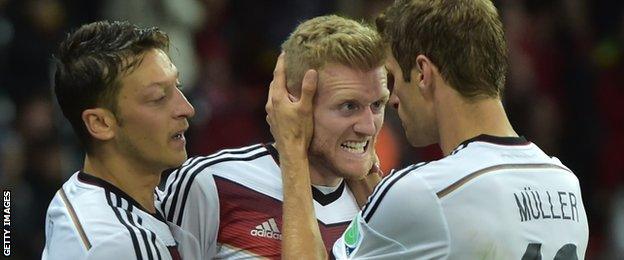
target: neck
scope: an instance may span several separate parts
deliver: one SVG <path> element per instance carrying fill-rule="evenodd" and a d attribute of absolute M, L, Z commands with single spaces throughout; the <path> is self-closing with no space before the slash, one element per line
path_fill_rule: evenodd
<path fill-rule="evenodd" d="M 154 191 L 160 180 L 160 171 L 146 168 L 116 154 L 105 155 L 101 153 L 101 156 L 87 154 L 85 158 L 84 167 L 84 172 L 104 180 L 117 187 L 139 203 L 144 208 L 150 213 L 155 213 L 154 198 Z"/>
<path fill-rule="evenodd" d="M 326 162 L 318 162 L 316 158 L 310 157 L 309 160 L 309 167 L 311 184 L 316 185 L 333 187 L 339 185 L 342 179 L 342 178 L 337 175 L 334 170 L 327 166 L 330 163 Z"/>
<path fill-rule="evenodd" d="M 467 100 L 454 91 L 449 89 L 445 99 L 435 99 L 438 100 L 444 100 L 444 104 L 436 103 L 436 112 L 438 120 L 438 128 L 440 135 L 440 146 L 445 156 L 450 154 L 460 143 L 473 137 L 483 134 L 504 137 L 509 137 L 518 136 L 512 127 L 508 119 L 500 99 L 496 98 L 486 98 L 475 100 Z"/>

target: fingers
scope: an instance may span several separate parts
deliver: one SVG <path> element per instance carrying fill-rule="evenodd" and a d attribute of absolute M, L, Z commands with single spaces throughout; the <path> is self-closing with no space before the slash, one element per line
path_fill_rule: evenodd
<path fill-rule="evenodd" d="M 317 89 L 318 77 L 318 72 L 315 70 L 308 70 L 304 76 L 302 83 L 302 88 L 300 102 L 302 107 L 312 108 L 312 103 L 315 93 Z"/>

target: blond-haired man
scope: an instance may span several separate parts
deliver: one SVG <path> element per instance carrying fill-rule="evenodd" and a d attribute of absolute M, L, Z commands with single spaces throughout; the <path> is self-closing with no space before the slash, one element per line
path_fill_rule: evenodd
<path fill-rule="evenodd" d="M 492 2 L 488 0 L 397 0 L 379 19 L 378 28 L 390 44 L 387 70 L 396 77 L 390 104 L 397 109 L 410 144 L 420 146 L 438 143 L 445 156 L 440 160 L 415 164 L 390 174 L 377 187 L 368 202 L 333 248 L 333 256 L 339 259 L 543 259 L 584 259 L 588 240 L 588 225 L 578 180 L 572 171 L 555 158 L 547 155 L 534 144 L 519 136 L 509 122 L 501 101 L 506 69 L 506 48 L 502 23 Z M 310 107 L 315 87 L 315 81 L 303 81 L 301 101 L 289 101 L 283 82 L 282 65 L 279 61 L 267 108 L 272 132 L 280 150 L 285 189 L 284 196 L 301 205 L 310 205 L 307 195 L 285 187 L 307 185 L 306 150 L 313 123 Z M 284 201 L 284 258 L 296 258 L 300 253 L 312 257 L 325 258 L 325 251 L 321 248 L 315 223 L 303 206 Z"/>
<path fill-rule="evenodd" d="M 330 250 L 333 244 L 359 210 L 352 188 L 345 184 L 345 178 L 360 179 L 372 168 L 375 161 L 374 144 L 382 125 L 385 105 L 389 97 L 389 92 L 386 86 L 385 53 L 378 51 L 384 49 L 384 43 L 376 31 L 355 21 L 332 15 L 311 19 L 299 25 L 282 46 L 283 51 L 290 54 L 287 61 L 288 85 L 294 98 L 299 97 L 305 72 L 310 69 L 318 70 L 319 89 L 314 111 L 314 131 L 307 165 L 310 170 L 309 175 L 311 186 L 287 187 L 307 193 L 312 189 L 310 208 L 316 216 L 325 250 Z M 169 176 L 161 206 L 168 220 L 195 234 L 205 255 L 218 258 L 281 258 L 282 201 L 289 198 L 283 198 L 282 177 L 279 166 L 279 155 L 273 144 L 257 144 L 248 147 L 224 150 L 211 156 L 192 158 Z"/>

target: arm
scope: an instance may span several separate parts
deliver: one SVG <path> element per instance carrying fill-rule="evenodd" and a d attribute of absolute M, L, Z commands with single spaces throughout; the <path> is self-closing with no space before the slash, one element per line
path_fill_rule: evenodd
<path fill-rule="evenodd" d="M 278 59 L 266 106 L 268 121 L 280 155 L 280 166 L 282 173 L 284 190 L 282 236 L 282 258 L 287 259 L 300 259 L 303 255 L 310 259 L 327 259 L 326 253 L 315 215 L 310 187 L 311 186 L 307 152 L 313 131 L 312 112 L 312 100 L 316 90 L 317 72 L 312 70 L 306 72 L 303 81 L 301 98 L 297 101 L 291 101 L 286 87 L 284 64 L 284 53 Z"/>

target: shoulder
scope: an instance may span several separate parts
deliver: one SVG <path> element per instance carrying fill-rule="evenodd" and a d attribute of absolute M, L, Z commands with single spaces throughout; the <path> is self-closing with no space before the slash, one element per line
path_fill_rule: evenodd
<path fill-rule="evenodd" d="M 385 210 L 379 210 L 381 206 L 386 210 L 391 209 L 404 211 L 413 208 L 418 208 L 436 204 L 437 198 L 434 191 L 428 181 L 421 176 L 429 171 L 428 162 L 411 165 L 398 171 L 395 171 L 380 182 L 375 189 L 373 193 L 369 198 L 368 202 L 362 210 L 362 217 L 364 221 L 368 221 L 376 214 Z M 419 198 L 415 201 L 413 198 Z M 409 200 L 407 204 L 405 200 Z"/>
<path fill-rule="evenodd" d="M 167 179 L 162 195 L 162 199 L 159 203 L 168 220 L 172 221 L 172 212 L 184 209 L 189 198 L 195 197 L 204 199 L 206 203 L 218 203 L 219 192 L 226 189 L 232 185 L 248 188 L 265 187 L 267 182 L 276 187 L 281 185 L 281 176 L 278 165 L 275 160 L 272 146 L 263 144 L 257 144 L 244 147 L 222 150 L 211 155 L 190 158 L 180 167 L 171 171 Z M 220 186 L 227 186 L 226 188 Z"/>
<path fill-rule="evenodd" d="M 180 167 L 172 171 L 167 179 L 167 183 L 181 183 L 192 182 L 203 179 L 210 179 L 215 175 L 227 175 L 232 169 L 237 170 L 237 168 L 240 170 L 262 164 L 258 159 L 266 156 L 271 157 L 271 153 L 266 144 L 256 144 L 239 148 L 225 149 L 207 156 L 201 156 L 190 158 Z"/>

